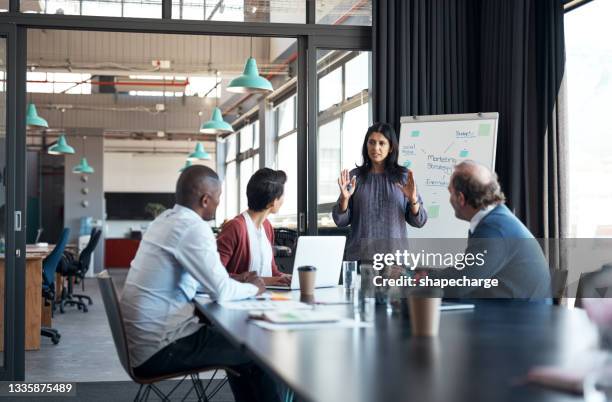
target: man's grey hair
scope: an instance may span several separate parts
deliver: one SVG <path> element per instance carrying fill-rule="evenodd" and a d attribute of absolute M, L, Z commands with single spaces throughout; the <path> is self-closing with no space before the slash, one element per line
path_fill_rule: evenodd
<path fill-rule="evenodd" d="M 463 194 L 468 204 L 474 208 L 479 210 L 485 208 L 490 205 L 505 202 L 505 196 L 501 190 L 496 174 L 484 166 L 473 161 L 468 161 L 462 162 L 455 166 L 455 170 L 452 178 L 451 185 L 455 192 Z"/>

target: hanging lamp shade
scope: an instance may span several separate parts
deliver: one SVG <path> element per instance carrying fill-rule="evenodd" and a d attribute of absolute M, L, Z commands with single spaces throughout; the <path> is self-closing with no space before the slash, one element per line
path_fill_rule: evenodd
<path fill-rule="evenodd" d="M 66 140 L 65 135 L 62 134 L 58 139 L 57 143 L 49 148 L 48 150 L 48 154 L 54 155 L 67 154 L 74 154 L 75 152 L 74 148 L 69 145 L 68 144 Z"/>
<path fill-rule="evenodd" d="M 196 145 L 194 152 L 191 153 L 188 158 L 188 161 L 201 160 L 209 160 L 211 159 L 210 155 L 206 152 L 202 144 L 203 143 L 198 142 Z"/>
<path fill-rule="evenodd" d="M 179 168 L 179 172 L 182 172 L 189 167 L 193 165 L 193 164 L 191 160 L 187 160 L 184 166 L 180 169 Z"/>
<path fill-rule="evenodd" d="M 221 111 L 218 107 L 215 107 L 210 120 L 202 124 L 200 128 L 200 133 L 211 134 L 225 134 L 234 132 L 233 127 L 228 123 L 224 121 L 222 116 Z"/>
<path fill-rule="evenodd" d="M 37 114 L 36 106 L 32 103 L 30 103 L 27 108 L 26 119 L 26 125 L 33 127 L 41 127 L 48 128 L 48 122 Z"/>
<path fill-rule="evenodd" d="M 94 168 L 89 165 L 86 158 L 82 157 L 79 164 L 74 166 L 73 170 L 73 173 L 82 174 L 92 174 L 95 172 Z"/>
<path fill-rule="evenodd" d="M 244 68 L 243 74 L 233 79 L 227 87 L 227 91 L 237 93 L 268 93 L 273 91 L 272 84 L 266 79 L 260 76 L 258 70 L 256 61 L 253 57 L 249 57 Z"/>

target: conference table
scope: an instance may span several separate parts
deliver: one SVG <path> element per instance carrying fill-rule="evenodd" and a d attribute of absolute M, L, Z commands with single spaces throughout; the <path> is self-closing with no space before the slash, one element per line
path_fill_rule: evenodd
<path fill-rule="evenodd" d="M 232 343 L 246 352 L 265 370 L 293 390 L 299 400 L 328 402 L 403 401 L 433 402 L 448 401 L 579 401 L 581 397 L 527 384 L 524 379 L 530 368 L 542 365 L 568 366 L 597 347 L 597 332 L 582 310 L 539 304 L 488 301 L 477 304 L 474 310 L 441 312 L 440 335 L 434 338 L 411 337 L 409 319 L 401 314 L 388 314 L 385 306 L 377 306 L 374 320 L 368 328 L 335 328 L 273 331 L 261 328 L 248 320 L 248 311 L 227 308 L 206 298 L 197 297 L 196 307 Z M 332 310 L 348 317 L 353 317 L 353 304 L 339 304 L 347 301 L 343 288 L 329 288 L 316 290 L 314 308 Z M 291 298 L 299 300 L 299 291 L 292 291 Z"/>

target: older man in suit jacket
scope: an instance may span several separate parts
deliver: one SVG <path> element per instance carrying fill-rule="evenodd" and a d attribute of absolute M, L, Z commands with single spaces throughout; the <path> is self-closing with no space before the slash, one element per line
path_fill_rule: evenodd
<path fill-rule="evenodd" d="M 545 299 L 550 297 L 550 274 L 547 262 L 537 241 L 523 224 L 504 204 L 505 198 L 500 188 L 496 175 L 483 166 L 471 161 L 465 161 L 456 166 L 449 183 L 450 202 L 457 218 L 470 222 L 466 254 L 485 253 L 484 265 L 467 267 L 461 270 L 452 267 L 433 274 L 433 276 L 448 278 L 496 278 L 499 283 L 498 287 L 487 289 L 476 287 L 453 288 L 449 295 L 459 297 L 483 297 L 523 299 Z"/>

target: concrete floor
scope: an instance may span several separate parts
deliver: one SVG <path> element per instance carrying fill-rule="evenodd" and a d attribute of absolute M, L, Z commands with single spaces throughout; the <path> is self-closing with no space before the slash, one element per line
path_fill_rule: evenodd
<path fill-rule="evenodd" d="M 37 351 L 26 351 L 25 362 L 26 382 L 85 382 L 108 381 L 131 381 L 119 361 L 96 280 L 92 278 L 85 278 L 85 292 L 81 291 L 80 285 L 76 286 L 73 292 L 88 294 L 92 299 L 94 305 L 88 306 L 90 312 L 84 313 L 74 307 L 67 307 L 64 314 L 59 313 L 58 308 L 53 318 L 53 327 L 60 332 L 61 338 L 58 345 L 53 345 L 49 337 L 41 337 L 41 349 Z M 111 269 L 110 273 L 120 294 L 127 274 L 127 269 Z"/>

